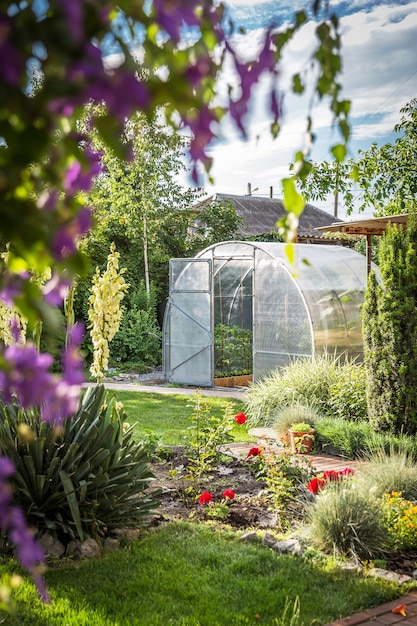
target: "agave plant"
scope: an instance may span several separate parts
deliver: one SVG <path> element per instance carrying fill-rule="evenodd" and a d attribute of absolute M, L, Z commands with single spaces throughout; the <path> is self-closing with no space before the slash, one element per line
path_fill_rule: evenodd
<path fill-rule="evenodd" d="M 14 501 L 22 507 L 29 523 L 40 532 L 47 530 L 65 538 L 83 539 L 87 536 L 99 537 L 118 527 L 139 527 L 147 524 L 152 513 L 158 506 L 158 491 L 148 491 L 154 477 L 148 466 L 148 450 L 146 446 L 132 441 L 132 428 L 124 429 L 124 413 L 122 407 L 112 398 L 106 403 L 106 393 L 103 386 L 90 387 L 85 393 L 76 415 L 65 423 L 61 431 L 40 420 L 37 410 L 24 410 L 16 404 L 5 404 L 0 401 L 0 451 L 14 462 L 16 469 L 12 482 Z"/>

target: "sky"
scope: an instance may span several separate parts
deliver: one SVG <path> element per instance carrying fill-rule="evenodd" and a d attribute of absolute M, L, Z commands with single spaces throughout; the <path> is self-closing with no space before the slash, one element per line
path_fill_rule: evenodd
<path fill-rule="evenodd" d="M 342 97 L 351 101 L 349 157 L 357 158 L 358 150 L 366 150 L 375 142 L 381 146 L 395 141 L 396 136 L 392 131 L 401 118 L 400 109 L 417 95 L 417 0 L 397 0 L 393 2 L 357 0 L 329 0 L 330 10 L 336 12 L 339 18 L 342 43 L 343 70 L 340 79 L 343 88 Z M 214 160 L 211 172 L 215 184 L 203 179 L 202 185 L 208 195 L 218 192 L 245 195 L 250 182 L 253 194 L 268 197 L 272 186 L 274 197 L 281 197 L 281 180 L 289 174 L 288 165 L 293 162 L 296 151 L 305 148 L 305 132 L 311 94 L 302 97 L 293 95 L 288 91 L 289 77 L 295 72 L 305 72 L 309 65 L 314 38 L 315 23 L 309 21 L 295 38 L 284 57 L 280 70 L 279 85 L 284 98 L 281 134 L 273 141 L 268 130 L 270 121 L 265 111 L 266 87 L 262 82 L 259 87 L 247 121 L 248 138 L 243 140 L 226 117 L 220 128 L 220 136 L 210 147 L 209 154 Z M 245 27 L 247 34 L 234 36 L 234 42 L 244 58 L 255 55 L 261 41 L 263 29 L 275 18 L 277 24 L 285 24 L 294 11 L 308 6 L 308 0 L 225 0 L 234 22 Z M 332 117 L 327 100 L 315 102 L 311 111 L 316 139 L 309 157 L 316 161 L 331 160 L 329 147 L 341 141 L 338 131 L 332 127 Z M 313 203 L 331 214 L 333 210 L 332 197 L 327 201 Z M 339 218 L 347 218 L 342 202 L 339 208 Z M 347 219 L 368 215 L 354 213 Z"/>

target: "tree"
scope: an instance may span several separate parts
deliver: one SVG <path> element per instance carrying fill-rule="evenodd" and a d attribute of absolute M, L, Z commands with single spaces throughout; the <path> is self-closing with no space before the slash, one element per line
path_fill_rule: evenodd
<path fill-rule="evenodd" d="M 372 206 L 376 215 L 384 215 L 408 212 L 409 209 L 416 205 L 417 191 L 417 97 L 408 103 L 400 111 L 402 120 L 392 129 L 396 133 L 400 133 L 394 144 L 387 144 L 379 148 L 375 142 L 366 152 L 359 152 L 359 159 L 357 165 L 357 183 L 363 191 L 361 210 L 368 206 Z"/>
<path fill-rule="evenodd" d="M 373 208 L 375 215 L 387 215 L 407 212 L 415 206 L 417 193 L 417 99 L 413 99 L 400 110 L 401 121 L 393 127 L 393 132 L 401 134 L 393 145 L 389 144 L 380 147 L 375 143 L 366 151 L 359 151 L 358 158 L 342 162 L 336 160 L 331 162 L 326 161 L 315 163 L 307 160 L 299 174 L 299 187 L 307 201 L 324 200 L 331 194 L 335 197 L 335 216 L 337 216 L 337 199 L 342 195 L 347 214 L 353 211 L 355 199 L 354 188 L 363 190 L 358 210 L 362 211 L 369 207 Z"/>
<path fill-rule="evenodd" d="M 365 297 L 363 316 L 364 353 L 367 376 L 367 399 L 369 420 L 376 430 L 386 431 L 396 434 L 403 433 L 415 435 L 417 431 L 417 406 L 415 400 L 415 383 L 417 375 L 417 307 L 417 229 L 415 215 L 409 217 L 408 229 L 404 232 L 395 226 L 390 227 L 382 238 L 379 248 L 379 264 L 382 282 L 377 282 L 374 272 L 370 275 Z"/>
<path fill-rule="evenodd" d="M 191 204 L 197 192 L 189 188 L 184 190 L 177 180 L 178 173 L 186 169 L 182 158 L 186 145 L 185 139 L 155 118 L 149 120 L 143 113 L 137 112 L 126 122 L 123 135 L 123 143 L 127 146 L 130 156 L 129 160 L 123 159 L 103 143 L 95 132 L 94 146 L 102 152 L 101 159 L 103 170 L 96 180 L 90 198 L 98 227 L 95 232 L 111 235 L 111 227 L 118 223 L 127 240 L 135 250 L 135 257 L 142 250 L 141 258 L 143 272 L 138 276 L 144 278 L 146 289 L 149 295 L 153 267 L 169 254 L 169 242 L 160 234 L 168 233 L 174 223 L 179 231 L 179 237 L 185 242 L 188 223 L 188 215 L 186 211 Z"/>

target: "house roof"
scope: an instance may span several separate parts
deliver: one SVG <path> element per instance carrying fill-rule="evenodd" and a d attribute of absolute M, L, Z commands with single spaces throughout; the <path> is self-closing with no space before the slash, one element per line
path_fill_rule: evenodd
<path fill-rule="evenodd" d="M 214 201 L 225 202 L 230 201 L 234 206 L 237 214 L 244 219 L 244 223 L 238 233 L 246 237 L 264 235 L 277 231 L 276 224 L 279 219 L 287 213 L 281 199 L 266 198 L 250 195 L 243 196 L 230 194 L 217 193 L 195 204 L 193 208 L 199 210 L 209 205 Z M 301 238 L 323 238 L 323 232 L 316 230 L 319 227 L 323 227 L 329 224 L 331 218 L 330 214 L 307 203 L 299 220 L 298 235 Z"/>

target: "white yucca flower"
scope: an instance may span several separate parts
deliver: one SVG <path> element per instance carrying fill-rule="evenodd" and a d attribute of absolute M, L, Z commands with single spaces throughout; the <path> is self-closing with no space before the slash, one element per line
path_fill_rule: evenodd
<path fill-rule="evenodd" d="M 19 329 L 19 336 L 18 343 L 25 343 L 26 337 L 27 320 L 20 314 L 16 307 L 7 305 L 4 301 L 0 300 L 0 340 L 6 346 L 16 343 L 15 339 L 12 332 L 12 323 L 16 322 Z"/>
<path fill-rule="evenodd" d="M 108 367 L 109 353 L 109 344 L 119 329 L 123 313 L 121 302 L 129 286 L 123 278 L 126 268 L 119 269 L 119 260 L 120 254 L 116 251 L 114 241 L 111 245 L 107 261 L 107 268 L 101 277 L 98 267 L 93 279 L 89 301 L 89 309 L 90 333 L 93 344 L 93 362 L 89 370 L 93 377 L 100 381 Z"/>

